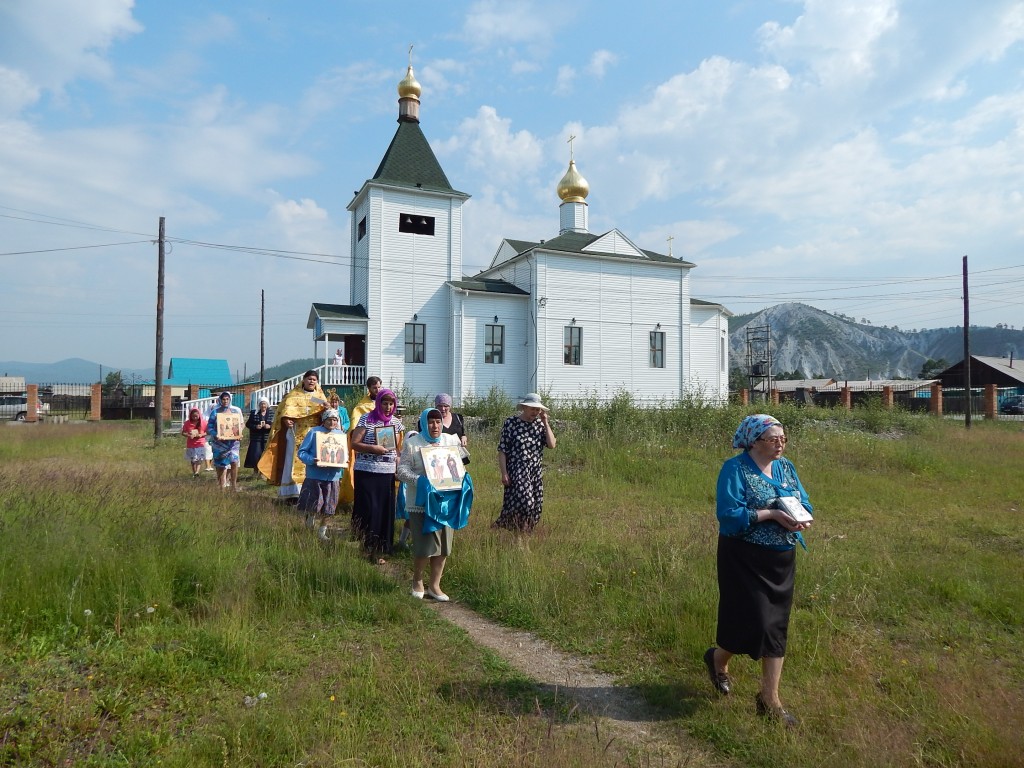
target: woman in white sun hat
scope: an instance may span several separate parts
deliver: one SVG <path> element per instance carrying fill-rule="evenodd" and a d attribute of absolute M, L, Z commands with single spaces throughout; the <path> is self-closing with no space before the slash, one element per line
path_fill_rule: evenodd
<path fill-rule="evenodd" d="M 502 510 L 493 526 L 521 532 L 531 532 L 539 521 L 542 513 L 543 497 L 543 479 L 542 458 L 544 448 L 554 449 L 557 442 L 549 422 L 549 411 L 537 393 L 529 393 L 518 403 L 517 414 L 506 419 L 500 433 L 497 456 L 500 475 L 504 490 Z"/>

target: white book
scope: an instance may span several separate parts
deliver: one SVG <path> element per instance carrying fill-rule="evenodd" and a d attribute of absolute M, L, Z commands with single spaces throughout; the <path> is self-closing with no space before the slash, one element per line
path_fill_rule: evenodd
<path fill-rule="evenodd" d="M 777 508 L 783 511 L 794 521 L 799 523 L 812 522 L 813 518 L 809 511 L 803 505 L 797 497 L 783 496 L 777 498 Z"/>

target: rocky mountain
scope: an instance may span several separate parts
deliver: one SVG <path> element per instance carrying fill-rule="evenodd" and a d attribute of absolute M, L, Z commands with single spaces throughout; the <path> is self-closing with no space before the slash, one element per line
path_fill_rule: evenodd
<path fill-rule="evenodd" d="M 963 336 L 961 327 L 907 331 L 857 322 L 852 318 L 836 315 L 799 303 L 787 303 L 770 307 L 756 313 L 730 318 L 730 347 L 732 367 L 746 370 L 748 357 L 748 330 L 769 327 L 772 350 L 772 372 L 776 375 L 798 370 L 805 378 L 843 377 L 848 379 L 914 378 L 926 361 L 944 359 L 951 364 L 963 359 Z M 1024 352 L 1024 330 L 971 326 L 970 346 L 972 355 L 1020 357 Z"/>

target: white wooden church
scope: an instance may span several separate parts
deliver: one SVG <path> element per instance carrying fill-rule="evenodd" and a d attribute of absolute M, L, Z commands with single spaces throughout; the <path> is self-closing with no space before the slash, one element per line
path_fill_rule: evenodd
<path fill-rule="evenodd" d="M 351 214 L 351 294 L 348 305 L 314 303 L 307 323 L 328 359 L 340 348 L 345 362 L 336 383 L 361 383 L 366 375 L 379 375 L 387 387 L 403 387 L 420 397 L 449 391 L 457 404 L 467 397 L 484 397 L 495 387 L 514 399 L 532 390 L 553 398 L 590 397 L 606 400 L 625 390 L 638 402 L 670 402 L 686 396 L 724 402 L 728 392 L 728 309 L 691 297 L 690 273 L 695 264 L 638 247 L 617 229 L 595 235 L 588 230 L 588 185 L 572 161 L 556 190 L 560 201 L 558 235 L 533 241 L 503 238 L 488 268 L 470 278 L 462 274 L 462 207 L 471 195 L 453 188 L 421 130 L 419 115 L 421 89 L 410 66 L 399 86 L 399 126 L 373 177 L 366 181 L 347 207 Z"/>

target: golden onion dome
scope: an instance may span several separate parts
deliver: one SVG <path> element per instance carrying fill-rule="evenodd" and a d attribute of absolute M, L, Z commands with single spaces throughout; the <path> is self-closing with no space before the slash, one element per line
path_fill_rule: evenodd
<path fill-rule="evenodd" d="M 421 86 L 415 78 L 413 71 L 413 66 L 409 63 L 406 75 L 398 85 L 398 92 L 399 98 L 414 98 L 418 100 L 422 91 Z"/>
<path fill-rule="evenodd" d="M 564 202 L 584 202 L 589 193 L 589 184 L 581 174 L 577 171 L 574 160 L 570 160 L 569 166 L 567 171 L 558 184 L 557 189 L 557 193 L 560 199 Z"/>

